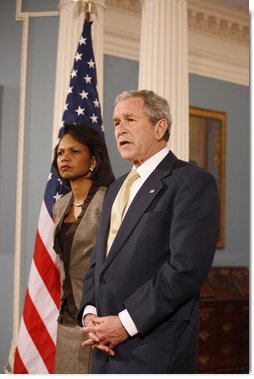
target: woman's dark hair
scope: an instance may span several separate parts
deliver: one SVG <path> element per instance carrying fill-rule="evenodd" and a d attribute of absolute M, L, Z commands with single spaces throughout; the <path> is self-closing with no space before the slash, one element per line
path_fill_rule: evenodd
<path fill-rule="evenodd" d="M 96 167 L 90 178 L 97 187 L 102 186 L 107 186 L 112 183 L 115 179 L 112 169 L 106 145 L 104 141 L 100 136 L 98 132 L 91 128 L 85 125 L 66 125 L 65 127 L 63 136 L 69 134 L 74 139 L 88 148 L 91 156 L 95 156 L 96 160 Z M 54 150 L 53 167 L 58 176 L 61 177 L 58 170 L 57 163 L 57 154 L 58 148 L 60 141 L 59 141 Z M 62 180 L 64 185 L 70 188 L 69 180 Z"/>

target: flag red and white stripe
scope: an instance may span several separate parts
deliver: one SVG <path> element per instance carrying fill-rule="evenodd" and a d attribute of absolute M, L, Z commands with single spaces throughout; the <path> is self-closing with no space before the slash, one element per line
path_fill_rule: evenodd
<path fill-rule="evenodd" d="M 36 237 L 34 254 L 31 266 L 28 285 L 20 328 L 18 343 L 15 355 L 14 368 L 14 373 L 36 373 L 41 374 L 53 372 L 54 364 L 54 358 L 56 338 L 56 334 L 58 311 L 60 303 L 60 280 L 59 273 L 55 264 L 56 255 L 52 247 L 54 223 L 47 211 L 44 201 L 43 201 L 41 209 Z"/>
<path fill-rule="evenodd" d="M 34 252 L 30 272 L 28 286 L 25 298 L 23 313 L 20 325 L 19 335 L 15 352 L 13 374 L 46 374 L 54 372 L 54 363 L 56 344 L 57 321 L 60 303 L 60 277 L 56 262 L 56 254 L 53 249 L 53 242 L 54 224 L 52 216 L 52 209 L 54 202 L 66 192 L 60 179 L 51 167 L 51 169 L 42 204 L 39 219 L 35 241 Z M 74 60 L 62 123 L 59 133 L 59 139 L 63 134 L 65 124 L 72 124 L 87 125 L 96 130 L 104 137 L 99 99 L 98 101 L 96 70 L 92 45 L 91 28 L 92 22 L 85 21 Z"/>

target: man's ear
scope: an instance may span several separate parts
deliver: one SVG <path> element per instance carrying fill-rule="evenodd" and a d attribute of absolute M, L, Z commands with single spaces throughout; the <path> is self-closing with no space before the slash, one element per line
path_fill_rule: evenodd
<path fill-rule="evenodd" d="M 162 119 L 158 121 L 155 126 L 155 134 L 156 138 L 158 141 L 162 140 L 168 128 L 168 125 L 166 119 Z"/>

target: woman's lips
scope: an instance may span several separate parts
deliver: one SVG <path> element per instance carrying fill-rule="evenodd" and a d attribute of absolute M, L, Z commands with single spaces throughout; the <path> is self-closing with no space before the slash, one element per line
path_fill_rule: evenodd
<path fill-rule="evenodd" d="M 70 166 L 66 165 L 62 165 L 64 166 L 61 166 L 61 170 L 64 171 L 68 170 L 69 168 L 70 170 Z"/>

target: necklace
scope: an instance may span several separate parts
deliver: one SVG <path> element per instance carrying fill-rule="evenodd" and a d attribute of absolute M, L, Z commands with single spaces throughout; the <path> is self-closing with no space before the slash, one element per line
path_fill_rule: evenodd
<path fill-rule="evenodd" d="M 82 207 L 82 206 L 84 203 L 85 202 L 81 203 L 74 203 L 73 201 L 73 206 L 78 207 Z"/>

